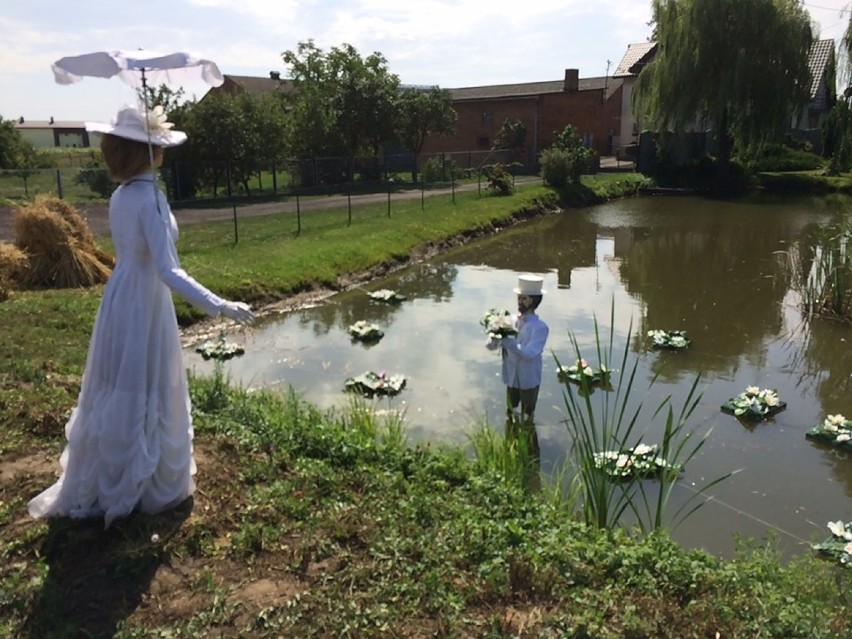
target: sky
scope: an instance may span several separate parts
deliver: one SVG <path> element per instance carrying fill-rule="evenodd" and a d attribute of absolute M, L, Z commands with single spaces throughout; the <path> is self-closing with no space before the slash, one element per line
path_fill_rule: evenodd
<path fill-rule="evenodd" d="M 60 3 L 55 0 L 0 1 L 0 115 L 3 119 L 110 120 L 121 107 L 135 103 L 135 93 L 117 78 L 87 78 L 74 85 L 56 85 L 50 66 L 59 58 L 97 51 L 144 49 L 164 53 L 183 50 L 214 61 L 223 74 L 268 77 L 270 70 L 289 75 L 280 55 L 311 38 L 323 51 L 346 43 L 354 46 L 362 57 L 379 51 L 402 83 L 450 88 L 561 80 L 567 67 L 579 69 L 580 78 L 601 77 L 613 72 L 630 44 L 648 41 L 650 33 L 651 0 L 445 0 L 149 0 L 142 2 L 87 0 Z M 805 4 L 822 37 L 840 41 L 849 19 L 849 0 L 808 0 Z M 209 88 L 201 82 L 184 86 L 186 97 L 200 98 Z"/>

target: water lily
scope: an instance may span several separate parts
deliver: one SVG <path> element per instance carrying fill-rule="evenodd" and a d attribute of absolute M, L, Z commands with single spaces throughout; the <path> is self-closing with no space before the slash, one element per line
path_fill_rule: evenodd
<path fill-rule="evenodd" d="M 722 408 L 731 412 L 736 416 L 743 416 L 758 419 L 766 418 L 771 413 L 784 407 L 775 389 L 762 389 L 757 386 L 749 385 L 743 392 L 727 401 Z"/>
<path fill-rule="evenodd" d="M 826 425 L 831 425 L 836 427 L 845 425 L 846 420 L 845 416 L 841 414 L 837 414 L 835 415 L 828 415 L 825 421 Z"/>
<path fill-rule="evenodd" d="M 847 530 L 846 526 L 842 520 L 840 520 L 833 522 L 828 522 L 827 526 L 832 534 L 847 541 L 852 541 L 852 531 Z"/>

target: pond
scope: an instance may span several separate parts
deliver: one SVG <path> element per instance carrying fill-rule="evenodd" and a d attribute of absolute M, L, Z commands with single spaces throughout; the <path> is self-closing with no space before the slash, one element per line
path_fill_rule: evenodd
<path fill-rule="evenodd" d="M 828 537 L 826 521 L 852 518 L 852 458 L 805 439 L 805 433 L 831 413 L 852 414 L 852 328 L 826 319 L 804 322 L 790 283 L 785 251 L 812 227 L 834 221 L 848 203 L 842 199 L 775 199 L 767 197 L 729 201 L 677 196 L 636 198 L 536 219 L 459 248 L 364 287 L 338 294 L 318 306 L 285 314 L 232 339 L 245 344 L 246 354 L 225 364 L 230 379 L 247 387 L 293 388 L 322 408 L 347 404 L 344 380 L 368 370 L 406 374 L 409 385 L 396 398 L 375 401 L 378 407 L 405 411 L 408 440 L 466 444 L 473 423 L 484 421 L 502 433 L 504 408 L 499 355 L 484 348 L 486 337 L 479 322 L 488 308 L 515 310 L 514 286 L 521 271 L 542 274 L 547 292 L 538 314 L 551 326 L 536 419 L 544 476 L 550 476 L 562 466 L 570 447 L 562 385 L 556 379 L 556 357 L 564 365 L 575 359 L 568 332 L 575 334 L 584 356 L 595 361 L 595 319 L 605 334 L 614 329 L 614 360 L 626 349 L 639 363 L 631 401 L 644 402 L 642 431 L 649 443 L 660 436 L 661 418 L 652 419 L 653 409 L 668 395 L 679 408 L 698 374 L 701 399 L 688 424 L 700 435 L 710 432 L 705 446 L 687 468 L 674 497 L 679 501 L 707 482 L 736 469 L 738 473 L 708 491 L 713 498 L 672 533 L 680 543 L 725 556 L 732 552 L 735 536 L 763 539 L 772 534 L 784 553 L 806 552 L 808 543 Z M 766 422 L 748 427 L 719 408 L 749 385 L 775 389 L 788 407 Z M 652 349 L 646 334 L 649 329 L 684 329 L 694 342 L 686 352 L 662 352 Z M 375 345 L 353 342 L 346 329 L 359 319 L 377 323 L 386 335 Z M 397 306 L 371 301 L 365 291 L 392 288 L 408 298 Z M 213 366 L 188 348 L 187 366 L 206 375 Z"/>

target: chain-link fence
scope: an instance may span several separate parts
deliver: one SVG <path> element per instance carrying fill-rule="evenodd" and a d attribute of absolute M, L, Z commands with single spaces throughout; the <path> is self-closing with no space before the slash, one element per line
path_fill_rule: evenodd
<path fill-rule="evenodd" d="M 492 166 L 500 165 L 512 175 L 529 175 L 535 171 L 531 159 L 513 151 L 478 150 L 414 155 L 410 153 L 368 157 L 326 157 L 306 159 L 280 159 L 264 165 L 229 162 L 183 163 L 166 161 L 160 172 L 161 183 L 173 204 L 190 204 L 216 201 L 243 202 L 293 195 L 318 195 L 393 191 L 414 188 L 425 189 L 445 187 L 460 182 L 483 180 Z M 49 194 L 77 203 L 97 202 L 108 198 L 114 185 L 93 155 L 85 166 L 70 166 L 65 161 L 61 168 L 0 171 L 0 202 L 25 202 L 40 194 Z"/>

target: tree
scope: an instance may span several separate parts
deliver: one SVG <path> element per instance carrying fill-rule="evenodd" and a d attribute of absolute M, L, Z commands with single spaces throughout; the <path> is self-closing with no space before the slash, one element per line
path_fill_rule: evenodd
<path fill-rule="evenodd" d="M 640 73 L 633 91 L 634 112 L 643 114 L 643 120 L 663 131 L 685 132 L 696 126 L 711 126 L 717 134 L 719 167 L 726 171 L 735 146 L 742 150 L 756 149 L 787 131 L 791 117 L 808 102 L 810 83 L 808 58 L 813 36 L 808 14 L 799 0 L 652 0 L 652 19 L 658 45 L 655 57 Z"/>
<path fill-rule="evenodd" d="M 494 138 L 492 150 L 510 150 L 515 152 L 525 147 L 527 131 L 525 126 L 521 120 L 506 118 Z"/>
<path fill-rule="evenodd" d="M 157 87 L 146 86 L 144 90 L 140 88 L 136 90 L 140 101 L 145 101 L 149 108 L 155 106 L 162 106 L 165 113 L 170 116 L 173 112 L 181 107 L 185 93 L 183 87 L 173 90 L 166 84 L 162 84 Z"/>
<path fill-rule="evenodd" d="M 399 81 L 397 76 L 389 72 L 386 59 L 378 52 L 362 58 L 353 46 L 347 44 L 324 51 L 310 40 L 299 43 L 297 51 L 285 51 L 281 57 L 288 67 L 294 90 L 285 96 L 289 109 L 289 143 L 297 157 L 351 157 L 370 152 L 374 157 L 392 133 Z M 338 175 L 325 175 L 326 181 L 338 181 L 350 176 L 348 166 Z"/>
<path fill-rule="evenodd" d="M 414 153 L 414 167 L 412 171 L 412 181 L 417 182 L 417 159 L 429 134 L 447 135 L 452 133 L 457 116 L 452 103 L 452 93 L 448 90 L 434 86 L 430 89 L 403 88 L 398 95 L 398 111 L 396 129 L 396 138 Z"/>
<path fill-rule="evenodd" d="M 6 169 L 25 168 L 24 165 L 29 163 L 35 154 L 32 144 L 24 139 L 21 134 L 15 127 L 15 120 L 4 120 L 0 116 L 0 169 Z"/>
<path fill-rule="evenodd" d="M 246 193 L 250 192 L 250 180 L 259 170 L 268 169 L 274 159 L 282 157 L 285 147 L 286 116 L 279 98 L 274 95 L 255 96 L 246 92 L 233 95 L 222 93 L 211 94 L 205 99 L 176 111 L 175 120 L 187 134 L 188 142 L 174 150 L 171 163 L 179 172 L 185 170 L 195 172 L 194 181 L 212 187 L 215 193 L 221 183 L 241 184 Z"/>

